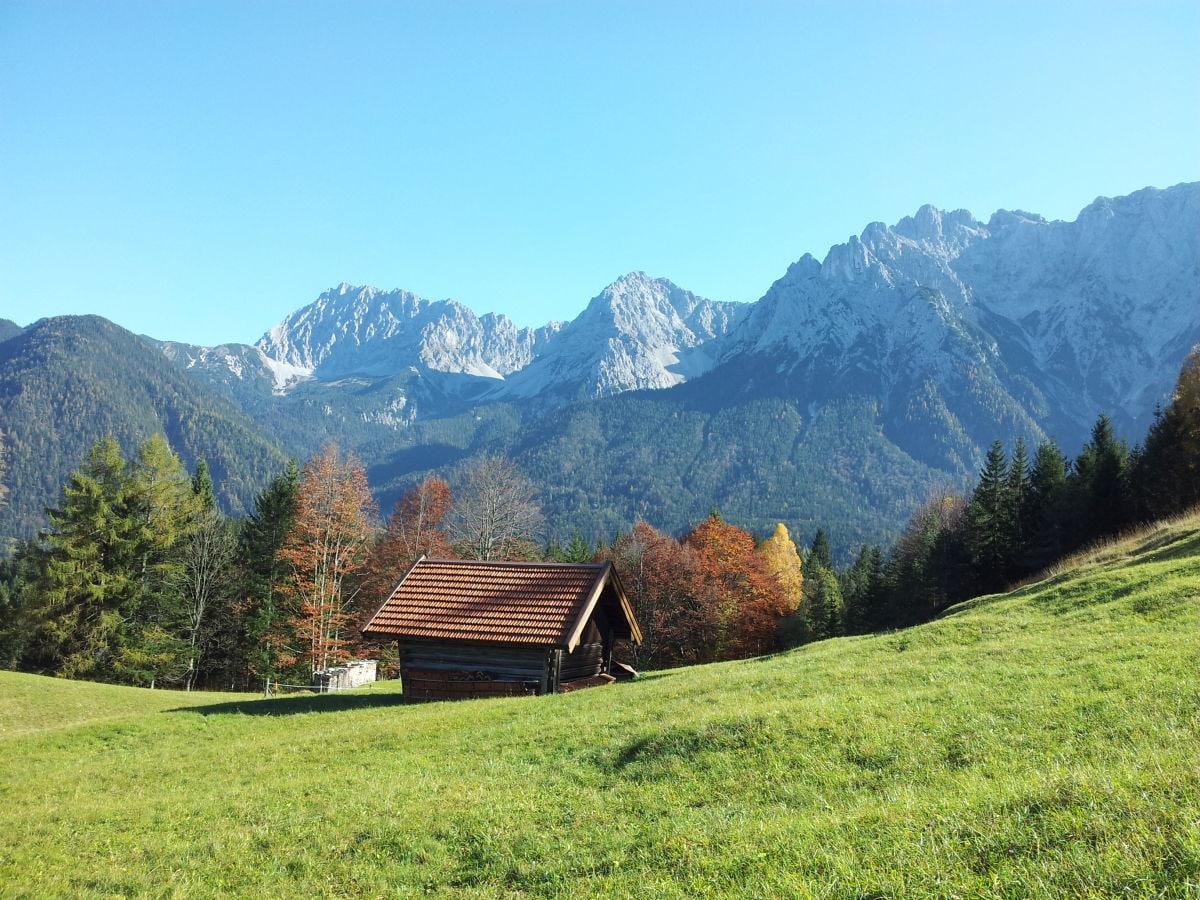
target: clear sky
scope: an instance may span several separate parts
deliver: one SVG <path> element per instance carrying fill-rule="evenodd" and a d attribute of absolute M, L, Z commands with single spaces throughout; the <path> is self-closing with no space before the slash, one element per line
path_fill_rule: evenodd
<path fill-rule="evenodd" d="M 0 316 L 26 325 L 41 316 L 93 312 L 152 337 L 206 344 L 253 341 L 280 319 L 342 281 L 459 300 L 477 312 L 503 312 L 523 326 L 573 318 L 609 282 L 636 268 L 717 300 L 755 300 L 805 251 L 818 256 L 875 220 L 893 223 L 926 202 L 987 217 L 1000 207 L 1071 219 L 1097 196 L 1200 180 L 1200 2 L 1104 2 L 714 2 L 497 0 L 420 2 L 264 0 L 0 0 Z"/>

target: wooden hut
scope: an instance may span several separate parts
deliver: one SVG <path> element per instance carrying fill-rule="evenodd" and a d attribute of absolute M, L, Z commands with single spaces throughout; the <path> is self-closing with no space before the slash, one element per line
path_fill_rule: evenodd
<path fill-rule="evenodd" d="M 641 643 L 641 634 L 613 565 L 439 560 L 422 558 L 416 561 L 362 631 L 368 638 L 398 641 L 403 692 L 408 702 L 552 693 L 592 680 L 609 680 L 614 643 L 620 639 Z"/>

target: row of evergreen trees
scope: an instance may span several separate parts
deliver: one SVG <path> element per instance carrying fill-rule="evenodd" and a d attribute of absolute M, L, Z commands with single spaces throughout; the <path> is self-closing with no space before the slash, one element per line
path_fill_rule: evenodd
<path fill-rule="evenodd" d="M 256 513 L 241 521 L 229 519 L 218 510 L 207 463 L 201 461 L 190 475 L 161 434 L 146 440 L 127 461 L 111 436 L 97 441 L 63 487 L 60 507 L 48 511 L 50 524 L 35 541 L 26 542 L 0 564 L 0 666 L 75 678 L 151 686 L 243 688 L 265 668 L 263 635 L 274 625 L 273 593 L 280 580 L 277 551 L 290 527 L 300 472 L 293 463 L 259 495 Z"/>
<path fill-rule="evenodd" d="M 923 622 L 955 602 L 997 591 L 1045 570 L 1053 562 L 1091 543 L 1138 525 L 1179 513 L 1200 504 L 1200 351 L 1198 347 L 1185 359 L 1170 405 L 1159 410 L 1143 442 L 1132 448 L 1115 433 L 1108 415 L 1100 415 L 1079 455 L 1070 461 L 1052 440 L 1040 444 L 1030 458 L 1027 446 L 1019 439 L 1009 455 L 999 440 L 991 445 L 977 483 L 968 497 L 944 492 L 922 505 L 888 553 L 875 546 L 863 547 L 854 564 L 838 573 L 843 597 L 842 631 L 860 633 Z"/>

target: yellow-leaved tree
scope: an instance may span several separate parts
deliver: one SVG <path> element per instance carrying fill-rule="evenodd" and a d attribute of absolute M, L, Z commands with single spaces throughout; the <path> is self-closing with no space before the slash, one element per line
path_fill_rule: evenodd
<path fill-rule="evenodd" d="M 803 598 L 804 577 L 802 560 L 786 526 L 782 523 L 778 523 L 771 537 L 762 542 L 758 549 L 758 554 L 765 560 L 768 570 L 779 582 L 785 604 L 786 614 L 791 615 L 799 611 Z"/>

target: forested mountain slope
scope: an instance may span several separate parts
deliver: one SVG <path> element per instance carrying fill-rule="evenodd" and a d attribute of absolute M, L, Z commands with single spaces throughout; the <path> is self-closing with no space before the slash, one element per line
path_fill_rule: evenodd
<path fill-rule="evenodd" d="M 662 672 L 631 683 L 557 696 L 403 706 L 392 682 L 345 694 L 275 698 L 138 690 L 0 672 L 0 828 L 21 837 L 0 849 L 0 893 L 43 896 L 162 893 L 164 882 L 185 895 L 522 895 L 684 896 L 1092 896 L 1185 897 L 1200 879 L 1195 802 L 1200 793 L 1200 675 L 1194 638 L 1200 625 L 1200 520 L 1193 517 L 1140 534 L 1022 591 L 972 600 L 930 624 L 878 636 L 828 640 L 776 656 Z M 354 752 L 329 752 L 352 733 Z"/>
<path fill-rule="evenodd" d="M 78 468 L 90 444 L 107 435 L 113 435 L 128 453 L 154 433 L 163 432 L 190 470 L 201 456 L 209 463 L 221 502 L 231 511 L 243 512 L 261 486 L 286 465 L 285 453 L 236 406 L 198 384 L 144 340 L 97 316 L 44 318 L 0 344 L 0 424 L 6 451 L 5 484 L 10 488 L 8 504 L 0 508 L 0 541 L 29 536 L 44 523 L 44 507 L 56 505 L 66 475 Z"/>

